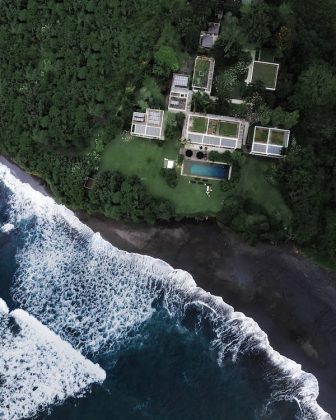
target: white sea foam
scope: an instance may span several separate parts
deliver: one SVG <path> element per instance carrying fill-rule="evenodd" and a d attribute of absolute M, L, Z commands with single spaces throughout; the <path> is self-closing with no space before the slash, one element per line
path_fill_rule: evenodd
<path fill-rule="evenodd" d="M 31 418 L 40 411 L 46 409 L 49 405 L 62 402 L 66 398 L 70 396 L 81 395 L 88 386 L 95 382 L 103 382 L 106 376 L 105 371 L 85 358 L 77 351 L 57 336 L 33 317 L 23 310 L 17 309 L 9 314 L 4 312 L 0 313 L 0 335 L 1 339 L 0 354 L 0 418 L 9 419 Z M 5 302 L 0 299 L 1 308 L 6 308 Z"/>
<path fill-rule="evenodd" d="M 5 301 L 4 300 L 0 298 L 0 314 L 7 314 L 9 310 L 7 305 Z"/>
<path fill-rule="evenodd" d="M 60 336 L 85 353 L 91 353 L 116 349 L 121 344 L 154 312 L 153 305 L 157 299 L 162 299 L 164 305 L 171 315 L 181 320 L 189 310 L 198 310 L 200 318 L 209 320 L 216 335 L 212 343 L 213 350 L 217 351 L 219 364 L 228 356 L 234 361 L 247 352 L 264 351 L 272 368 L 266 372 L 266 377 L 272 385 L 271 399 L 265 404 L 264 413 L 270 413 L 274 402 L 281 400 L 299 401 L 303 419 L 331 419 L 316 402 L 318 394 L 318 384 L 315 377 L 302 371 L 301 366 L 282 356 L 271 348 L 266 335 L 253 320 L 235 311 L 220 298 L 212 295 L 197 287 L 191 276 L 186 272 L 174 269 L 164 262 L 145 256 L 123 252 L 112 246 L 80 222 L 72 212 L 23 184 L 11 175 L 8 170 L 0 165 L 0 177 L 12 192 L 10 222 L 16 226 L 24 219 L 34 220 L 34 228 L 30 230 L 26 244 L 18 256 L 19 269 L 14 288 L 14 299 Z"/>
<path fill-rule="evenodd" d="M 8 223 L 1 226 L 0 231 L 1 232 L 5 233 L 9 233 L 10 231 L 14 229 L 14 225 L 10 223 Z"/>

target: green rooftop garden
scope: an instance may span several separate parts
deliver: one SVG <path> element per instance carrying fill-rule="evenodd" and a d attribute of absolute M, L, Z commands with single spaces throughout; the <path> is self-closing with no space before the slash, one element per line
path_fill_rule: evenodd
<path fill-rule="evenodd" d="M 278 69 L 278 65 L 273 63 L 258 62 L 254 62 L 254 65 L 252 78 L 252 82 L 256 82 L 260 81 L 264 84 L 266 88 L 273 89 L 277 88 L 276 87 L 277 75 Z"/>
<path fill-rule="evenodd" d="M 207 88 L 208 80 L 208 76 L 210 68 L 210 61 L 206 58 L 199 58 L 195 60 L 195 65 L 193 79 L 193 85 L 197 87 L 203 88 Z"/>
<path fill-rule="evenodd" d="M 225 122 L 221 121 L 219 125 L 219 135 L 223 136 L 236 138 L 238 136 L 239 124 L 240 123 L 232 122 Z"/>
<path fill-rule="evenodd" d="M 205 133 L 207 129 L 208 118 L 194 116 L 190 118 L 190 124 L 189 129 L 195 132 L 201 133 Z"/>
<path fill-rule="evenodd" d="M 258 143 L 267 143 L 268 136 L 269 130 L 269 129 L 264 128 L 256 127 L 255 132 L 254 141 Z"/>
<path fill-rule="evenodd" d="M 280 146 L 284 146 L 285 135 L 286 133 L 282 131 L 278 130 L 271 130 L 270 141 L 271 144 L 280 145 Z"/>

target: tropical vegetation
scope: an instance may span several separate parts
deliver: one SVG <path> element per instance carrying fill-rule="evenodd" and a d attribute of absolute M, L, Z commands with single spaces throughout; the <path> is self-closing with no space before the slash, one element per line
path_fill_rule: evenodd
<path fill-rule="evenodd" d="M 232 183 L 223 183 L 214 188 L 215 204 L 204 195 L 202 203 L 200 185 L 193 185 L 195 193 L 188 196 L 186 180 L 178 175 L 178 185 L 172 189 L 174 174 L 160 176 L 160 167 L 156 175 L 163 183 L 156 190 L 138 173 L 113 166 L 123 158 L 116 156 L 107 163 L 109 152 L 130 127 L 132 111 L 150 106 L 162 108 L 172 72 L 178 70 L 189 57 L 197 54 L 200 32 L 215 15 L 219 2 L 212 0 L 125 0 L 121 1 L 99 0 L 66 1 L 16 0 L 2 3 L 0 22 L 0 151 L 31 172 L 37 174 L 46 181 L 57 198 L 73 208 L 104 214 L 110 217 L 151 222 L 194 215 L 216 215 L 222 223 L 228 224 L 252 240 L 292 240 L 316 254 L 334 258 L 336 254 L 336 145 L 335 141 L 336 131 L 336 34 L 335 30 L 336 4 L 334 0 L 262 0 L 240 7 L 223 5 L 225 14 L 221 34 L 210 54 L 216 59 L 215 90 L 217 102 L 200 94 L 193 98 L 193 110 L 246 118 L 251 124 L 274 125 L 292 130 L 293 141 L 286 159 L 274 163 L 239 157 Z M 265 91 L 262 82 L 245 86 L 246 67 L 252 59 L 251 50 L 258 48 L 262 51 L 270 51 L 280 65 L 276 92 Z M 172 145 L 181 120 L 171 120 L 167 135 Z M 232 91 L 245 100 L 245 104 L 230 104 Z M 95 176 L 93 190 L 84 189 L 85 178 Z M 258 193 L 250 194 L 253 175 L 260 189 Z"/>

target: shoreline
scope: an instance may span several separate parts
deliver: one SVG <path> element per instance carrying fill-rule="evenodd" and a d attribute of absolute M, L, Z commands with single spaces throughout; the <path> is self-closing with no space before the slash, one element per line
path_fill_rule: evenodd
<path fill-rule="evenodd" d="M 252 247 L 243 242 L 239 237 L 227 229 L 222 229 L 213 223 L 204 223 L 198 224 L 185 222 L 153 226 L 127 224 L 111 220 L 101 216 L 90 216 L 80 212 L 75 214 L 95 232 L 99 232 L 102 237 L 118 248 L 130 252 L 148 255 L 165 261 L 175 268 L 179 268 L 189 272 L 194 278 L 198 286 L 215 295 L 219 296 L 236 310 L 254 319 L 268 336 L 271 345 L 276 351 L 302 365 L 302 370 L 314 374 L 319 383 L 320 393 L 317 401 L 322 408 L 333 416 L 336 416 L 336 375 L 334 364 L 336 357 L 336 273 L 317 266 L 303 256 L 297 254 L 292 247 L 277 247 L 262 244 Z M 13 174 L 23 182 L 27 183 L 45 195 L 51 195 L 41 180 L 28 174 L 11 162 L 0 156 L 0 162 L 10 168 Z"/>

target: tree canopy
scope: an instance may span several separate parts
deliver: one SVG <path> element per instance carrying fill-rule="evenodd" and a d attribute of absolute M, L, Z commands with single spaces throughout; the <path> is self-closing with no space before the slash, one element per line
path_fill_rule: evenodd
<path fill-rule="evenodd" d="M 164 200 L 151 196 L 139 178 L 100 170 L 100 156 L 105 145 L 130 126 L 133 108 L 164 107 L 164 98 L 171 73 L 177 71 L 187 56 L 197 54 L 199 33 L 214 16 L 217 0 L 125 0 L 121 1 L 99 0 L 28 0 L 3 1 L 0 19 L 0 150 L 26 168 L 46 179 L 56 197 L 70 206 L 92 212 L 100 212 L 112 217 L 151 222 L 157 219 L 167 220 L 174 216 L 174 209 Z M 277 165 L 271 176 L 278 182 L 294 217 L 290 235 L 299 243 L 331 257 L 335 255 L 336 162 L 336 49 L 336 2 L 332 0 L 258 0 L 225 16 L 218 41 L 209 53 L 216 59 L 214 86 L 218 100 L 213 100 L 201 95 L 194 95 L 193 108 L 200 112 L 208 112 L 245 118 L 252 124 L 271 124 L 292 130 L 293 144 L 286 159 Z M 233 193 L 225 203 L 221 218 L 241 231 L 246 230 L 255 238 L 271 239 L 273 230 L 280 232 L 278 222 L 243 197 Z M 251 59 L 250 49 L 269 51 L 280 65 L 276 92 L 267 92 L 259 82 L 245 86 L 246 68 Z M 183 120 L 178 116 L 171 119 L 167 129 L 167 137 L 174 137 Z M 98 174 L 92 191 L 84 189 L 85 177 Z M 241 105 L 231 104 L 228 100 L 234 94 L 246 101 Z M 172 172 L 167 175 L 170 183 L 174 176 Z"/>

